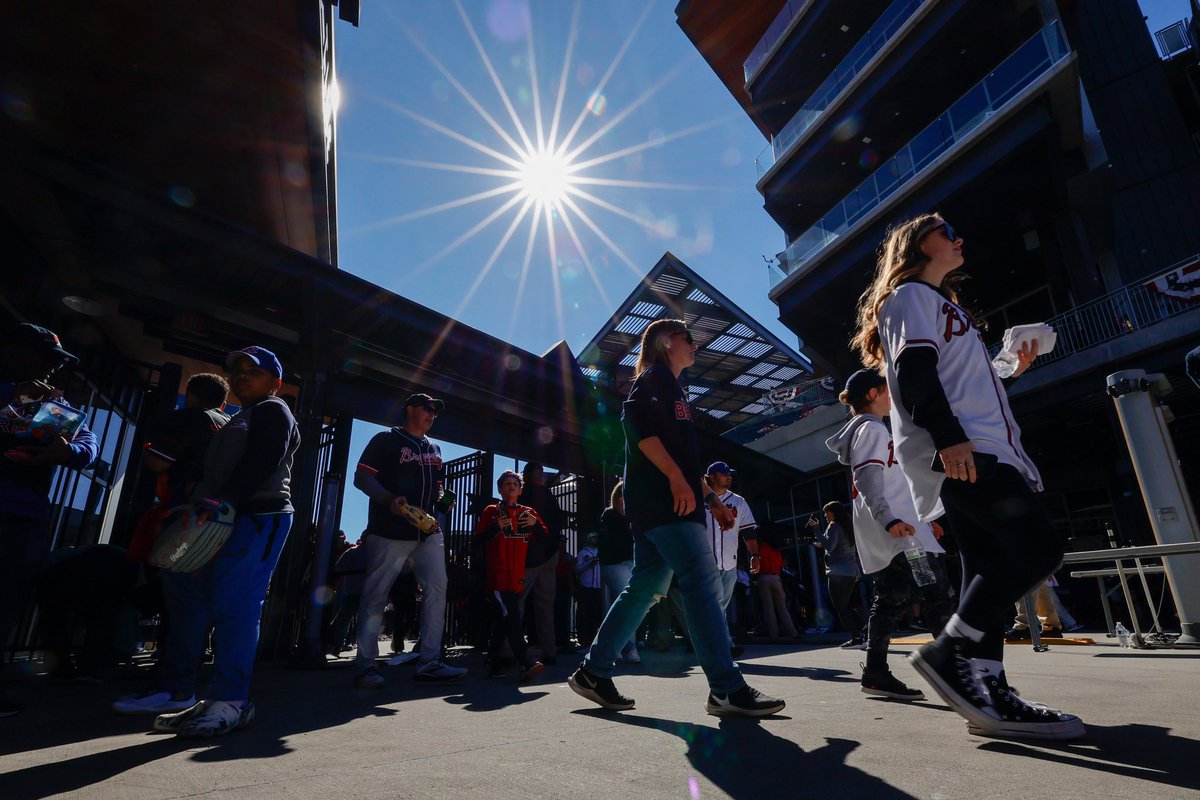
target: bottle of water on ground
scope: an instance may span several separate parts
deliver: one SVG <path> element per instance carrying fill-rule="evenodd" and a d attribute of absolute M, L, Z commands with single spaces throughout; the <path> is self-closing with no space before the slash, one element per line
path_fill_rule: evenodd
<path fill-rule="evenodd" d="M 906 557 L 916 583 L 920 587 L 928 586 L 936 583 L 936 576 L 933 570 L 927 553 L 915 536 L 907 536 L 904 543 Z"/>
<path fill-rule="evenodd" d="M 1131 634 L 1129 630 L 1125 628 L 1121 622 L 1117 622 L 1114 629 L 1114 633 L 1118 641 L 1119 648 L 1131 648 Z"/>

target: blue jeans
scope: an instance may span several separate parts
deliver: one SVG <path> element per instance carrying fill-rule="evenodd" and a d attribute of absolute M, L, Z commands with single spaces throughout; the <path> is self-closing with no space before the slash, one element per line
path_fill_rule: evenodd
<path fill-rule="evenodd" d="M 733 596 L 734 590 L 737 584 L 737 568 L 729 570 L 719 570 L 719 576 L 721 587 L 721 597 L 720 599 L 723 616 L 726 622 L 726 632 L 729 639 L 729 646 L 733 647 L 731 635 L 728 630 L 728 608 Z"/>
<path fill-rule="evenodd" d="M 628 584 L 631 576 L 634 562 L 630 560 L 601 566 L 601 573 L 602 581 L 607 591 L 607 607 L 610 607 Z M 636 646 L 636 639 L 632 637 L 623 650 Z"/>
<path fill-rule="evenodd" d="M 209 700 L 243 702 L 249 698 L 251 677 L 258 645 L 261 614 L 269 583 L 292 523 L 292 513 L 243 515 L 236 519 L 231 536 L 212 561 L 195 573 L 163 573 L 163 593 L 170 619 L 169 635 L 159 667 L 162 688 L 185 694 L 194 694 L 198 669 L 204 652 L 208 631 L 212 627 L 215 657 L 214 672 L 207 694 Z"/>
<path fill-rule="evenodd" d="M 741 688 L 746 683 L 730 654 L 728 631 L 721 602 L 721 585 L 708 536 L 702 523 L 678 522 L 654 528 L 635 538 L 633 571 L 628 585 L 610 608 L 584 662 L 588 671 L 600 677 L 612 678 L 618 653 L 631 638 L 648 611 L 668 590 L 673 574 L 677 575 L 692 643 L 713 693 L 726 694 Z"/>

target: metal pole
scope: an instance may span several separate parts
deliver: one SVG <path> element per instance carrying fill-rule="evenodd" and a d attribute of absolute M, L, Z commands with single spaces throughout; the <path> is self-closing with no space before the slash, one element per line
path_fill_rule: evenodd
<path fill-rule="evenodd" d="M 307 611 L 301 647 L 297 651 L 295 662 L 299 664 L 321 666 L 326 662 L 321 639 L 324 610 L 330 599 L 326 594 L 329 590 L 325 580 L 328 573 L 333 533 L 337 523 L 337 510 L 342 484 L 341 475 L 331 473 L 326 475 L 322 485 L 317 533 L 315 538 L 307 601 Z"/>
<path fill-rule="evenodd" d="M 1144 370 L 1127 370 L 1107 376 L 1107 390 L 1114 402 L 1148 512 L 1151 526 L 1159 544 L 1200 542 L 1200 527 L 1183 479 L 1169 430 L 1157 397 L 1170 391 L 1169 385 L 1161 375 L 1148 375 Z M 1162 558 L 1182 626 L 1182 634 L 1176 642 L 1178 646 L 1200 647 L 1200 555 L 1180 555 Z"/>

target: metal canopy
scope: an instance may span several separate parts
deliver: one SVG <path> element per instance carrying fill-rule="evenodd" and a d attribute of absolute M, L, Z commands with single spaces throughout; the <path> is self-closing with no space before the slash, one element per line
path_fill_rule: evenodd
<path fill-rule="evenodd" d="M 623 396 L 632 380 L 643 330 L 657 318 L 678 318 L 686 321 L 698 347 L 695 366 L 685 374 L 692 404 L 727 431 L 767 410 L 761 399 L 766 392 L 813 377 L 812 363 L 808 358 L 782 342 L 668 251 L 580 354 L 579 361 L 584 376 L 607 385 Z"/>

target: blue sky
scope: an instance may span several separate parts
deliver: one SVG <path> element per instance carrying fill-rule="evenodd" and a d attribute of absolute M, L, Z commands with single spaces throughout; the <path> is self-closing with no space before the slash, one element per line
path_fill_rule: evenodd
<path fill-rule="evenodd" d="M 786 244 L 754 188 L 754 159 L 767 143 L 674 22 L 675 0 L 649 4 L 628 0 L 584 3 L 510 0 L 379 1 L 365 4 L 361 28 L 337 27 L 339 244 L 341 267 L 529 351 L 542 352 L 563 338 L 577 354 L 665 251 L 669 249 L 782 339 L 794 343 L 767 297 L 768 281 L 764 260 Z M 573 163 L 597 161 L 575 173 L 589 182 L 574 187 L 596 198 L 571 197 L 599 233 L 568 205 L 554 216 L 553 259 L 544 215 L 533 205 L 517 223 L 523 199 L 498 212 L 516 193 L 501 190 L 516 178 L 493 173 L 514 170 L 528 147 L 513 115 L 536 150 L 539 108 L 543 142 L 561 143 L 574 128 L 566 153 L 586 144 Z M 1187 0 L 1142 0 L 1152 31 L 1189 14 Z M 365 524 L 365 497 L 349 490 L 343 523 L 352 540 Z M 379 427 L 358 423 L 352 445 L 353 460 Z M 443 445 L 447 459 L 468 452 L 461 447 Z M 466 240 L 458 241 L 490 216 L 495 217 Z M 463 200 L 490 190 L 494 195 L 471 203 Z M 561 87 L 559 125 L 553 123 Z M 530 242 L 532 217 L 540 223 Z"/>

